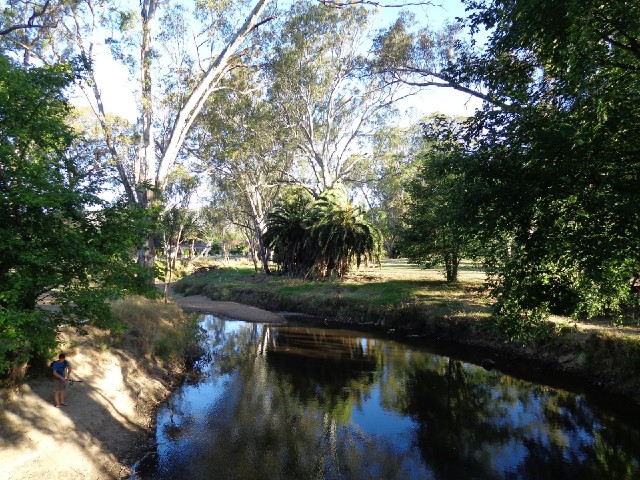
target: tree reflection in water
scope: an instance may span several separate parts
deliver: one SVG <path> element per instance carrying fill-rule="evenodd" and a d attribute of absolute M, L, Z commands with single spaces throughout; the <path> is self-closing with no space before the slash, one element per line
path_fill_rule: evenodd
<path fill-rule="evenodd" d="M 518 380 L 512 377 L 392 342 L 341 330 L 247 324 L 207 317 L 205 322 L 210 338 L 208 362 L 203 366 L 206 378 L 177 392 L 158 420 L 159 457 L 154 471 L 144 478 L 299 479 L 381 479 L 536 478 L 627 479 L 640 478 L 639 457 L 640 436 L 637 430 L 587 404 L 586 397 Z"/>

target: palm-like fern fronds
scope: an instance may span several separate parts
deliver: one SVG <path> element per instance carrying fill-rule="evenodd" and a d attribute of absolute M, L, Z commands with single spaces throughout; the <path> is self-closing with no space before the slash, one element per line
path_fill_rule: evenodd
<path fill-rule="evenodd" d="M 334 188 L 323 192 L 315 202 L 307 198 L 298 198 L 279 205 L 269 217 L 266 238 L 270 247 L 274 249 L 274 259 L 284 273 L 295 275 L 326 277 L 333 275 L 342 276 L 348 272 L 354 260 L 359 268 L 362 261 L 378 261 L 380 256 L 382 240 L 380 232 L 366 220 L 362 211 L 350 203 L 343 188 Z"/>

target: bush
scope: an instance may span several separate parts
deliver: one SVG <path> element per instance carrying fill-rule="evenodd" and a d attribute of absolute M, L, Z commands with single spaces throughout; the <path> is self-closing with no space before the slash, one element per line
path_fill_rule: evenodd
<path fill-rule="evenodd" d="M 135 338 L 145 355 L 154 357 L 164 362 L 183 362 L 192 358 L 198 350 L 197 346 L 201 336 L 201 329 L 199 325 L 197 316 L 188 317 L 177 305 L 159 300 L 153 300 L 139 296 L 134 296 L 113 302 L 112 307 L 114 313 L 118 319 L 128 326 L 128 332 L 131 337 Z"/>
<path fill-rule="evenodd" d="M 4 378 L 15 368 L 25 364 L 31 359 L 37 356 L 44 357 L 49 357 L 57 345 L 55 323 L 47 321 L 46 312 L 40 311 L 22 311 L 0 308 L 0 375 Z"/>

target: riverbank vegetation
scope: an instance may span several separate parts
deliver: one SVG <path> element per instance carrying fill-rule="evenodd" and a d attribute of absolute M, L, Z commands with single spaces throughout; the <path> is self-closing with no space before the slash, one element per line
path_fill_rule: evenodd
<path fill-rule="evenodd" d="M 637 322 L 614 325 L 607 319 L 577 320 L 567 316 L 549 316 L 535 338 L 527 341 L 512 338 L 491 316 L 493 299 L 486 290 L 485 274 L 476 264 L 466 261 L 461 262 L 458 282 L 447 282 L 441 269 L 424 269 L 401 260 L 388 260 L 373 268 L 364 269 L 342 278 L 335 277 L 321 281 L 257 273 L 245 259 L 231 261 L 231 266 L 222 266 L 219 261 L 196 262 L 195 271 L 185 276 L 174 285 L 174 292 L 186 295 L 204 295 L 214 300 L 235 301 L 271 310 L 303 313 L 315 317 L 308 320 L 367 329 L 382 334 L 424 343 L 464 346 L 484 352 L 490 358 L 509 358 L 525 360 L 551 372 L 572 373 L 584 383 L 596 385 L 609 391 L 621 393 L 640 401 L 637 392 L 640 385 L 640 327 Z"/>
<path fill-rule="evenodd" d="M 112 303 L 111 308 L 120 325 L 113 336 L 111 346 L 118 347 L 121 342 L 126 340 L 135 343 L 141 352 L 150 359 L 158 362 L 169 370 L 176 372 L 184 372 L 186 366 L 191 364 L 201 353 L 199 343 L 201 338 L 197 315 L 188 316 L 174 303 L 151 299 L 141 296 L 130 296 Z"/>
<path fill-rule="evenodd" d="M 462 269 L 459 282 L 454 284 L 444 281 L 441 270 L 435 269 L 423 269 L 409 264 L 404 260 L 386 260 L 376 266 L 364 267 L 344 277 L 336 276 L 321 280 L 258 273 L 243 259 L 233 261 L 232 266 L 224 266 L 215 261 L 197 262 L 196 272 L 182 278 L 173 287 L 175 292 L 187 295 L 201 294 L 213 299 L 240 301 L 271 310 L 277 309 L 357 322 L 375 324 L 385 323 L 403 308 L 423 308 L 426 317 L 474 316 L 487 319 L 489 313 L 489 300 L 483 290 L 483 274 L 478 267 L 466 262 Z"/>

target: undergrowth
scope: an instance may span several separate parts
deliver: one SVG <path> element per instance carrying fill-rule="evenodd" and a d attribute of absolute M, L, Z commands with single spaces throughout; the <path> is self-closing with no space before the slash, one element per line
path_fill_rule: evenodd
<path fill-rule="evenodd" d="M 170 364 L 182 363 L 192 361 L 199 351 L 198 343 L 201 334 L 197 316 L 187 316 L 177 305 L 159 300 L 154 300 L 138 296 L 133 296 L 113 302 L 112 307 L 113 313 L 126 327 L 124 334 L 137 344 L 144 355 L 155 358 L 163 363 Z"/>

